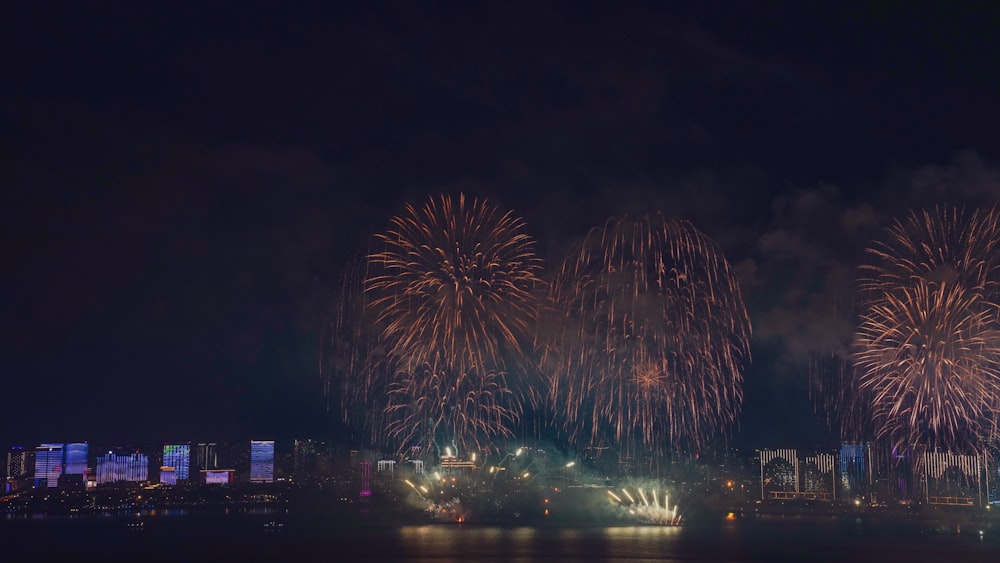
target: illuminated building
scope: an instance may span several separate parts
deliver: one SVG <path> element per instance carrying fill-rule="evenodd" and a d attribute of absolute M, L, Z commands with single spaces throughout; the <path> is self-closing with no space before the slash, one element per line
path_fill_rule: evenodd
<path fill-rule="evenodd" d="M 841 498 L 845 500 L 860 500 L 871 492 L 872 487 L 871 446 L 866 443 L 843 443 L 840 450 L 840 482 L 842 494 Z"/>
<path fill-rule="evenodd" d="M 991 453 L 987 453 L 984 457 L 984 463 L 986 494 L 987 502 L 991 505 L 1000 505 L 1000 456 L 995 451 Z"/>
<path fill-rule="evenodd" d="M 160 477 L 159 482 L 164 485 L 170 485 L 172 486 L 177 484 L 178 477 L 176 469 L 174 467 L 166 466 L 160 466 Z"/>
<path fill-rule="evenodd" d="M 50 487 L 55 488 L 58 484 L 58 479 L 62 472 L 63 454 L 63 444 L 59 444 L 43 443 L 36 448 L 35 455 L 35 469 L 34 471 L 36 486 L 43 487 Z"/>
<path fill-rule="evenodd" d="M 84 442 L 82 443 L 69 443 L 64 445 L 64 466 L 63 475 L 78 475 L 81 483 L 85 482 L 86 477 L 89 448 L 88 443 Z"/>
<path fill-rule="evenodd" d="M 148 456 L 137 452 L 129 454 L 118 455 L 110 451 L 105 455 L 98 457 L 96 464 L 96 481 L 98 485 L 117 482 L 143 482 L 148 480 L 149 462 Z"/>
<path fill-rule="evenodd" d="M 372 493 L 372 471 L 371 462 L 366 461 L 359 463 L 360 473 L 360 497 L 370 497 Z"/>
<path fill-rule="evenodd" d="M 761 499 L 774 498 L 778 499 L 793 498 L 800 492 L 799 483 L 800 469 L 796 449 L 786 449 L 773 450 L 767 449 L 759 451 L 759 456 L 761 487 Z"/>
<path fill-rule="evenodd" d="M 293 443 L 293 473 L 297 478 L 301 478 L 308 474 L 315 473 L 317 443 L 311 439 L 295 439 Z"/>
<path fill-rule="evenodd" d="M 980 455 L 967 455 L 936 451 L 934 452 L 925 452 L 922 457 L 922 468 L 925 498 L 928 504 L 935 505 L 964 506 L 983 506 L 983 489 L 984 465 Z"/>
<path fill-rule="evenodd" d="M 830 501 L 835 500 L 837 484 L 836 477 L 836 470 L 838 463 L 837 456 L 829 453 L 818 452 L 814 455 L 806 457 L 800 471 L 801 484 L 800 488 L 806 500 L 823 500 Z"/>
<path fill-rule="evenodd" d="M 163 448 L 163 454 L 162 465 L 174 469 L 174 476 L 175 481 L 186 481 L 189 479 L 190 457 L 190 444 L 185 443 L 181 444 L 165 444 Z"/>
<path fill-rule="evenodd" d="M 250 447 L 250 482 L 263 482 L 270 483 L 274 481 L 274 441 L 251 440 Z"/>
<path fill-rule="evenodd" d="M 216 443 L 199 443 L 196 445 L 195 458 L 196 468 L 201 471 L 215 469 L 219 468 L 218 461 L 218 447 Z"/>
<path fill-rule="evenodd" d="M 33 469 L 34 458 L 30 454 L 23 446 L 12 446 L 8 452 L 5 465 L 6 479 L 3 489 L 4 494 L 20 489 L 24 484 L 21 482 L 27 479 L 30 473 L 29 469 Z"/>
<path fill-rule="evenodd" d="M 6 477 L 11 480 L 20 478 L 26 476 L 28 470 L 26 453 L 23 446 L 14 446 L 8 451 L 6 465 Z"/>
<path fill-rule="evenodd" d="M 206 484 L 216 484 L 220 485 L 231 484 L 234 480 L 235 469 L 213 469 L 199 471 L 202 477 L 202 481 Z"/>

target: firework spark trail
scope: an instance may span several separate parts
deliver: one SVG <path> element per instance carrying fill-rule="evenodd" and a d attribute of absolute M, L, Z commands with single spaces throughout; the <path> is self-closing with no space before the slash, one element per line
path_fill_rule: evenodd
<path fill-rule="evenodd" d="M 686 221 L 666 220 L 659 214 L 638 219 L 609 219 L 603 227 L 592 230 L 577 253 L 565 260 L 551 287 L 548 315 L 552 320 L 539 337 L 543 365 L 550 378 L 550 397 L 572 440 L 585 444 L 608 432 L 621 443 L 635 442 L 659 452 L 666 441 L 675 449 L 700 448 L 711 435 L 735 422 L 742 402 L 742 366 L 749 358 L 750 324 L 736 278 L 717 245 Z"/>
<path fill-rule="evenodd" d="M 385 412 L 389 435 L 403 442 L 420 442 L 430 447 L 443 431 L 460 444 L 480 447 L 492 437 L 510 435 L 511 424 L 519 419 L 523 401 L 532 397 L 531 390 L 522 385 L 508 386 L 511 370 L 521 370 L 528 364 L 523 347 L 536 314 L 535 286 L 540 283 L 541 262 L 520 218 L 480 200 L 469 201 L 462 196 L 431 198 L 420 209 L 407 204 L 402 214 L 392 219 L 388 231 L 376 237 L 382 249 L 369 255 L 369 274 L 364 283 L 368 311 L 374 313 L 386 356 L 397 363 L 391 378 Z"/>
<path fill-rule="evenodd" d="M 651 490 L 652 502 L 647 497 L 642 487 L 638 488 L 640 500 L 635 499 L 624 486 L 621 490 L 628 500 L 623 499 L 611 490 L 607 490 L 608 495 L 614 500 L 611 504 L 624 510 L 622 514 L 627 514 L 629 519 L 635 519 L 643 523 L 669 525 L 678 525 L 682 524 L 682 518 L 678 513 L 678 506 L 670 507 L 668 491 L 664 491 L 663 504 L 661 508 L 658 500 L 656 487 Z"/>
<path fill-rule="evenodd" d="M 363 434 L 371 437 L 380 431 L 382 414 L 367 408 L 385 396 L 386 373 L 392 369 L 391 363 L 380 351 L 380 339 L 373 326 L 371 315 L 366 313 L 363 286 L 368 259 L 360 257 L 348 261 L 337 292 L 333 317 L 325 330 L 319 370 L 322 377 L 327 408 L 338 406 L 343 422 L 348 423 Z"/>
<path fill-rule="evenodd" d="M 859 283 L 865 307 L 855 335 L 855 361 L 859 393 L 856 400 L 870 412 L 878 436 L 889 439 L 897 448 L 918 445 L 955 451 L 975 448 L 996 435 L 1000 402 L 1000 212 L 995 210 L 966 213 L 954 209 L 911 213 L 905 221 L 895 223 L 887 229 L 887 240 L 873 245 L 867 250 L 874 260 L 862 268 Z"/>

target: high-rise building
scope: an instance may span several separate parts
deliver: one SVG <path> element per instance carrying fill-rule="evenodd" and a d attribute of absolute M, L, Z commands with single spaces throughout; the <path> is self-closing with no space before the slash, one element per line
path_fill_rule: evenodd
<path fill-rule="evenodd" d="M 841 499 L 860 501 L 871 492 L 872 482 L 871 449 L 870 445 L 866 443 L 842 443 L 840 451 L 840 475 Z"/>
<path fill-rule="evenodd" d="M 97 485 L 122 481 L 131 482 L 142 482 L 148 480 L 149 462 L 148 456 L 136 451 L 134 453 L 118 455 L 110 451 L 106 454 L 97 458 L 96 469 Z"/>
<path fill-rule="evenodd" d="M 89 445 L 85 442 L 80 443 L 71 443 L 65 444 L 64 451 L 64 466 L 63 475 L 79 475 L 82 483 L 86 478 L 89 449 Z"/>
<path fill-rule="evenodd" d="M 218 455 L 218 445 L 215 443 L 198 443 L 195 448 L 195 465 L 199 471 L 211 470 L 219 468 Z"/>
<path fill-rule="evenodd" d="M 59 477 L 62 473 L 63 461 L 63 444 L 49 443 L 43 443 L 36 448 L 35 463 L 35 471 L 34 471 L 36 486 L 41 487 L 57 487 Z"/>
<path fill-rule="evenodd" d="M 296 478 L 302 478 L 308 474 L 315 473 L 317 443 L 311 439 L 295 439 L 293 443 L 293 473 Z"/>
<path fill-rule="evenodd" d="M 776 450 L 766 449 L 759 451 L 761 499 L 766 500 L 770 498 L 784 498 L 790 495 L 797 495 L 800 491 L 799 485 L 800 467 L 797 450 L 785 448 Z"/>
<path fill-rule="evenodd" d="M 7 454 L 6 466 L 6 477 L 11 480 L 21 478 L 26 476 L 28 472 L 26 452 L 24 446 L 12 446 Z"/>
<path fill-rule="evenodd" d="M 251 440 L 250 447 L 250 482 L 273 482 L 274 478 L 274 441 L 255 440 Z"/>
<path fill-rule="evenodd" d="M 163 455 L 162 466 L 166 467 L 170 467 L 174 469 L 174 477 L 176 481 L 186 481 L 189 479 L 190 457 L 190 452 L 191 446 L 187 443 L 181 444 L 165 444 L 163 448 Z"/>

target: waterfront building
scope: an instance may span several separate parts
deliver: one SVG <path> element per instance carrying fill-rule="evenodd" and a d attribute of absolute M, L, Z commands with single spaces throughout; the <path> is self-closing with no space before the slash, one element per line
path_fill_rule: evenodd
<path fill-rule="evenodd" d="M 143 482 L 148 481 L 149 457 L 137 451 L 127 454 L 116 454 L 110 450 L 108 453 L 97 458 L 96 469 L 96 485 L 118 482 Z"/>
<path fill-rule="evenodd" d="M 250 482 L 264 482 L 269 483 L 274 481 L 274 440 L 251 440 L 250 445 Z"/>
<path fill-rule="evenodd" d="M 211 470 L 204 470 L 200 471 L 201 481 L 206 484 L 224 485 L 234 483 L 235 469 L 213 469 Z"/>
<path fill-rule="evenodd" d="M 865 443 L 842 443 L 840 450 L 840 498 L 859 502 L 872 492 L 873 480 L 873 473 L 871 444 Z"/>
<path fill-rule="evenodd" d="M 984 491 L 984 456 L 935 451 L 923 453 L 920 467 L 924 489 L 924 496 L 927 503 L 931 505 L 966 506 L 983 506 L 988 500 L 988 491 Z"/>
<path fill-rule="evenodd" d="M 36 486 L 46 488 L 57 488 L 59 476 L 62 474 L 63 460 L 63 444 L 59 443 L 43 443 L 38 446 L 35 451 L 35 462 L 34 473 Z"/>
<path fill-rule="evenodd" d="M 168 485 L 172 486 L 177 485 L 178 477 L 176 468 L 168 466 L 160 466 L 160 477 L 159 482 L 163 485 Z"/>
<path fill-rule="evenodd" d="M 183 443 L 179 444 L 165 444 L 163 447 L 163 453 L 162 466 L 173 468 L 174 472 L 173 477 L 175 481 L 187 481 L 189 477 L 190 459 L 191 447 L 189 443 Z"/>
<path fill-rule="evenodd" d="M 200 471 L 216 469 L 219 467 L 218 456 L 218 445 L 215 443 L 197 443 L 195 450 L 195 467 Z"/>
<path fill-rule="evenodd" d="M 795 449 L 784 448 L 774 450 L 768 449 L 760 450 L 759 455 L 761 500 L 772 498 L 780 499 L 793 498 L 800 492 L 799 479 L 800 471 L 799 460 Z"/>
<path fill-rule="evenodd" d="M 10 480 L 18 479 L 26 476 L 28 472 L 26 449 L 22 446 L 12 446 L 7 454 L 6 466 L 6 477 Z"/>
<path fill-rule="evenodd" d="M 80 443 L 67 443 L 64 447 L 64 466 L 63 475 L 71 475 L 78 476 L 81 483 L 85 483 L 88 465 L 89 446 L 87 442 Z"/>

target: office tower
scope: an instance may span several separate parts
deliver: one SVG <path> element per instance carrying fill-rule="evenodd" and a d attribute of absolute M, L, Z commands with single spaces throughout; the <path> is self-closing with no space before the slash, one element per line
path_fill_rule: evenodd
<path fill-rule="evenodd" d="M 136 451 L 130 454 L 119 455 L 110 451 L 106 454 L 97 458 L 96 473 L 98 485 L 123 481 L 130 482 L 143 482 L 148 480 L 149 460 L 147 456 Z"/>
<path fill-rule="evenodd" d="M 62 474 L 63 452 L 63 444 L 47 443 L 43 443 L 36 448 L 35 457 L 35 476 L 36 486 L 43 487 L 50 487 L 54 488 L 58 486 L 58 478 Z"/>
<path fill-rule="evenodd" d="M 772 450 L 766 449 L 760 451 L 759 455 L 761 487 L 761 500 L 769 498 L 792 498 L 799 493 L 799 482 L 800 470 L 799 461 L 796 449 L 782 449 Z"/>
<path fill-rule="evenodd" d="M 273 482 L 274 478 L 274 441 L 251 440 L 250 447 L 250 482 Z"/>
<path fill-rule="evenodd" d="M 195 458 L 196 468 L 201 471 L 210 470 L 219 468 L 218 459 L 218 445 L 215 443 L 199 443 L 196 445 Z"/>
<path fill-rule="evenodd" d="M 79 475 L 82 483 L 84 479 L 87 471 L 87 465 L 89 450 L 89 446 L 87 442 L 81 443 L 71 443 L 65 444 L 64 451 L 64 466 L 63 475 Z"/>
<path fill-rule="evenodd" d="M 174 469 L 174 478 L 178 481 L 186 481 L 189 479 L 190 457 L 190 452 L 191 446 L 187 443 L 181 444 L 165 444 L 163 448 L 163 455 L 162 466 L 166 467 L 170 467 Z"/>
<path fill-rule="evenodd" d="M 984 472 L 983 458 L 979 455 L 969 455 L 935 451 L 924 453 L 922 457 L 922 479 L 925 488 L 924 495 L 927 503 L 933 505 L 972 506 L 984 506 L 988 500 L 984 498 L 983 480 Z"/>
<path fill-rule="evenodd" d="M 23 446 L 12 446 L 7 455 L 6 468 L 6 477 L 11 480 L 21 478 L 27 475 L 28 472 L 26 452 Z"/>
<path fill-rule="evenodd" d="M 293 443 L 293 473 L 296 478 L 303 478 L 304 476 L 314 474 L 316 470 L 316 455 L 317 443 L 311 439 L 295 439 Z"/>
<path fill-rule="evenodd" d="M 836 471 L 837 465 L 837 456 L 829 453 L 818 452 L 814 455 L 805 457 L 804 463 L 800 466 L 801 491 L 805 493 L 812 493 L 812 496 L 806 495 L 806 499 L 835 500 L 837 493 Z"/>
<path fill-rule="evenodd" d="M 840 481 L 843 500 L 853 500 L 860 501 L 870 493 L 872 482 L 870 445 L 865 443 L 842 443 L 840 454 Z"/>

